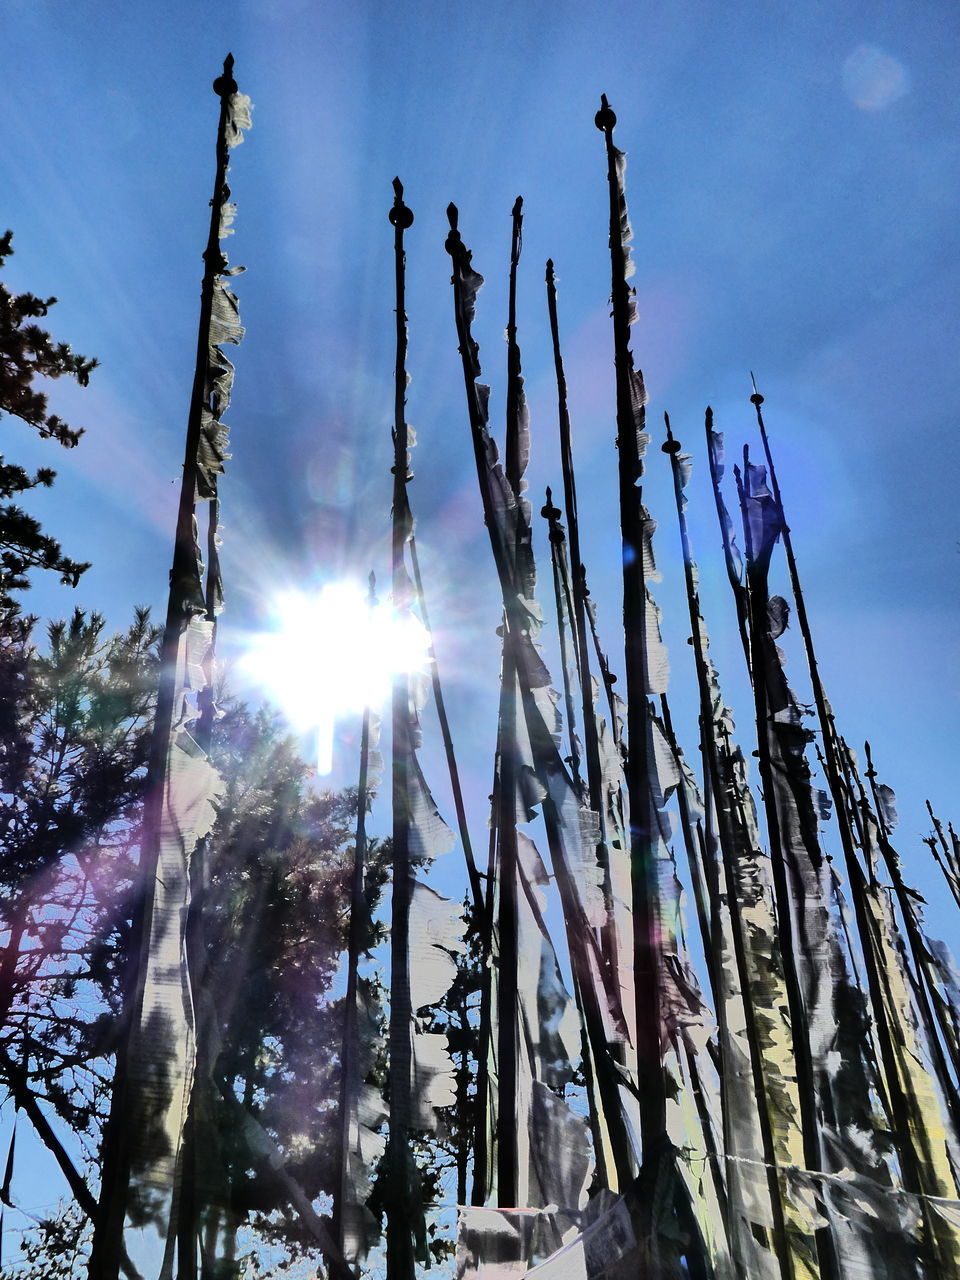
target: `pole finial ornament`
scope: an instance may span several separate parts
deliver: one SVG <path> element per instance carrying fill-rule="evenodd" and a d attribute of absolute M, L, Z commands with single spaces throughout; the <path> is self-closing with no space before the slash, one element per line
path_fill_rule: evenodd
<path fill-rule="evenodd" d="M 447 214 L 450 227 L 450 231 L 445 242 L 445 248 L 450 255 L 455 258 L 461 250 L 458 246 L 462 247 L 462 239 L 458 229 L 458 210 L 456 205 L 451 202 L 447 208 Z"/>
<path fill-rule="evenodd" d="M 617 122 L 617 118 L 615 112 L 610 107 L 605 94 L 601 94 L 601 109 L 596 113 L 595 120 L 596 127 L 602 132 L 611 133 Z"/>
<path fill-rule="evenodd" d="M 213 90 L 221 98 L 229 97 L 238 92 L 238 86 L 233 76 L 234 59 L 232 53 L 228 53 L 224 61 L 223 72 L 213 81 Z"/>
<path fill-rule="evenodd" d="M 393 181 L 395 196 L 394 203 L 388 214 L 390 224 L 402 230 L 409 228 L 413 224 L 414 218 L 413 211 L 403 202 L 403 187 L 399 177 L 395 177 Z"/>
<path fill-rule="evenodd" d="M 681 447 L 680 442 L 673 437 L 668 412 L 663 414 L 667 434 L 667 438 L 661 446 L 661 450 L 665 453 L 672 454 L 678 453 Z"/>
<path fill-rule="evenodd" d="M 561 510 L 554 506 L 552 498 L 552 490 L 550 486 L 546 486 L 546 502 L 541 511 L 541 516 L 554 525 L 560 518 L 562 514 Z"/>

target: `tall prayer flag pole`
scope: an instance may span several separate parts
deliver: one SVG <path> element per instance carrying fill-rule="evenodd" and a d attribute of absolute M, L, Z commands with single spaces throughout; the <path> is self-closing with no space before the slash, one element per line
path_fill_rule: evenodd
<path fill-rule="evenodd" d="M 189 411 L 153 740 L 148 770 L 140 869 L 142 893 L 135 912 L 123 1042 L 118 1052 L 111 1113 L 104 1144 L 101 1193 L 90 1267 L 91 1280 L 115 1280 L 125 1255 L 125 1220 L 150 1223 L 165 1240 L 160 1277 L 172 1275 L 183 1164 L 183 1136 L 195 1070 L 195 1026 L 187 954 L 187 922 L 197 846 L 213 825 L 219 780 L 202 744 L 211 716 L 214 617 L 223 602 L 217 559 L 218 474 L 222 471 L 228 430 L 220 419 L 229 402 L 234 370 L 219 346 L 241 340 L 237 303 L 226 282 L 227 260 L 220 243 L 234 217 L 227 180 L 230 149 L 240 143 L 250 123 L 250 103 L 232 78 L 233 56 L 228 55 L 213 89 L 220 99 L 216 170 L 202 288 L 196 366 Z M 196 501 L 211 502 L 206 576 L 196 528 Z"/>

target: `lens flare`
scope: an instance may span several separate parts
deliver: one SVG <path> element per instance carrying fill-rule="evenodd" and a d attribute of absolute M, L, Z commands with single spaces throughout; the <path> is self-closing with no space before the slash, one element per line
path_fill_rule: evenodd
<path fill-rule="evenodd" d="M 844 89 L 850 99 L 856 106 L 865 111 L 879 111 L 903 97 L 909 90 L 909 78 L 905 66 L 895 58 L 873 45 L 862 44 L 846 60 L 843 67 L 843 79 Z"/>
<path fill-rule="evenodd" d="M 296 731 L 317 733 L 317 768 L 322 775 L 332 770 L 334 729 L 338 717 L 382 704 L 387 698 L 394 674 L 423 670 L 428 662 L 428 636 L 420 621 L 408 613 L 397 614 L 390 603 L 370 603 L 367 594 L 354 582 L 337 582 L 312 593 L 293 591 L 278 596 L 272 610 L 273 621 L 269 630 L 251 638 L 241 662 L 246 673 L 284 713 Z"/>

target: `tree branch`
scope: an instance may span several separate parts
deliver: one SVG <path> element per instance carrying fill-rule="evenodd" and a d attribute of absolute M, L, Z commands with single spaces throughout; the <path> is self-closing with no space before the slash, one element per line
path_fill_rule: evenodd
<path fill-rule="evenodd" d="M 79 1207 L 93 1222 L 97 1212 L 97 1203 L 85 1180 L 76 1168 L 40 1107 L 37 1099 L 26 1083 L 25 1072 L 4 1050 L 0 1048 L 0 1066 L 10 1082 L 17 1103 L 30 1120 L 37 1135 L 55 1158 Z M 124 1249 L 122 1254 L 121 1265 L 128 1280 L 144 1280 Z"/>

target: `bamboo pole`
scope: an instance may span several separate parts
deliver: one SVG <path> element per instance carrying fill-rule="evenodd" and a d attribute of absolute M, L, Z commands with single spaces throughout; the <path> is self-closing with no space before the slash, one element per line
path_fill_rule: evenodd
<path fill-rule="evenodd" d="M 657 939 L 658 895 L 652 845 L 647 737 L 649 710 L 647 698 L 646 592 L 643 567 L 644 534 L 640 484 L 643 472 L 638 436 L 644 423 L 642 376 L 635 369 L 629 342 L 632 305 L 627 269 L 628 253 L 625 242 L 626 204 L 612 132 L 617 120 L 604 95 L 595 122 L 605 139 L 608 168 L 611 284 L 616 382 L 616 406 L 620 507 L 623 547 L 623 617 L 624 621 L 628 756 L 625 769 L 629 803 L 634 939 L 638 1077 L 641 1133 L 644 1157 L 661 1148 L 666 1130 L 666 1089 L 662 1056 L 662 974 Z"/>
<path fill-rule="evenodd" d="M 899 1160 L 902 1182 L 906 1190 L 922 1199 L 927 1195 L 942 1196 L 948 1191 L 945 1182 L 935 1175 L 933 1146 L 928 1140 L 919 1098 L 911 1076 L 900 1068 L 900 1051 L 905 1031 L 894 1022 L 891 966 L 883 960 L 893 950 L 893 939 L 881 936 L 882 924 L 868 905 L 868 895 L 875 899 L 882 890 L 876 878 L 875 853 L 867 826 L 865 796 L 858 804 L 854 796 L 854 781 L 862 793 L 850 751 L 841 738 L 837 744 L 847 804 L 870 869 L 870 883 L 857 860 L 850 869 L 850 885 L 863 949 L 864 959 L 892 1120 L 891 1127 Z M 930 1276 L 953 1280 L 960 1274 L 954 1234 L 945 1223 L 924 1212 L 921 1230 L 922 1260 Z M 914 1132 L 921 1141 L 914 1140 Z"/>
<path fill-rule="evenodd" d="M 570 590 L 572 601 L 571 615 L 581 688 L 581 707 L 590 804 L 601 820 L 601 833 L 604 833 L 604 808 L 602 792 L 602 774 L 593 696 L 589 634 L 586 619 L 586 604 L 572 445 L 572 436 L 565 377 L 560 342 L 556 284 L 553 261 L 549 259 L 546 266 L 547 295 L 557 388 L 561 463 L 571 565 Z M 609 895 L 609 862 L 605 839 L 602 838 L 598 851 Z"/>
<path fill-rule="evenodd" d="M 935 1072 L 952 1124 L 955 1138 L 960 1141 L 960 1098 L 955 1081 L 960 1063 L 952 1024 L 930 970 L 930 953 L 918 919 L 914 896 L 904 880 L 898 857 L 890 842 L 890 832 L 884 817 L 869 744 L 865 743 L 867 778 L 870 782 L 879 832 L 879 849 L 890 876 L 906 932 L 915 970 L 908 974 L 926 1032 L 926 1037 Z"/>
<path fill-rule="evenodd" d="M 410 676 L 400 672 L 394 677 L 392 696 L 392 789 L 393 809 L 391 947 L 389 1040 L 390 1062 L 389 1142 L 386 1155 L 388 1175 L 387 1216 L 387 1280 L 413 1280 L 415 1271 L 411 1201 L 418 1198 L 418 1191 L 409 1184 L 410 1155 L 408 1133 L 412 1109 L 412 1015 L 409 963 L 409 918 L 412 884 L 409 844 L 409 763 L 413 747 L 410 730 Z M 405 416 L 407 329 L 405 309 L 405 276 L 404 231 L 413 223 L 413 215 L 404 203 L 402 184 L 394 179 L 395 200 L 389 215 L 394 231 L 396 298 L 396 349 L 394 415 L 394 487 L 392 537 L 392 589 L 394 610 L 405 607 L 410 592 L 403 551 L 409 531 L 408 507 L 406 498 L 408 433 Z"/>
<path fill-rule="evenodd" d="M 471 891 L 473 906 L 478 917 L 482 915 L 484 904 L 482 877 L 477 867 L 467 820 L 462 786 L 440 678 L 433 633 L 429 619 L 412 522 L 409 540 L 411 560 L 418 611 L 428 638 L 428 658 L 430 665 L 431 681 L 448 769 L 458 826 Z"/>
<path fill-rule="evenodd" d="M 496 817 L 499 811 L 500 763 L 500 741 L 498 732 L 491 795 L 491 812 L 485 892 L 479 925 L 481 932 L 481 974 L 482 978 L 478 1033 L 476 1103 L 474 1122 L 474 1155 L 471 1205 L 483 1205 L 486 1201 L 490 1170 L 490 1155 L 488 1138 L 490 1101 L 489 1059 L 492 1034 L 493 980 L 493 922 L 495 906 L 495 892 L 498 879 Z"/>
<path fill-rule="evenodd" d="M 890 1102 L 894 1109 L 894 1130 L 899 1138 L 898 1145 L 907 1187 L 919 1194 L 923 1185 L 920 1167 L 911 1150 L 908 1100 L 902 1095 L 898 1072 L 895 1067 L 893 1045 L 898 1032 L 887 1024 L 883 994 L 884 981 L 876 949 L 870 942 L 873 929 L 862 902 L 866 886 L 855 852 L 854 835 L 849 816 L 856 813 L 856 806 L 846 804 L 851 785 L 849 760 L 839 748 L 833 714 L 827 701 L 821 678 L 789 528 L 784 515 L 782 535 L 794 599 L 823 742 L 823 757 L 835 810 L 859 928 L 864 944 L 864 956 L 872 1005 L 886 1071 Z M 774 460 L 762 413 L 764 400 L 751 373 L 753 392 L 750 398 L 755 410 L 774 499 L 782 515 L 783 503 Z M 932 1249 L 939 1251 L 942 1246 L 927 1223 L 928 1240 Z M 861 846 L 869 853 L 865 830 L 861 829 Z"/>
<path fill-rule="evenodd" d="M 608 827 L 603 785 L 603 775 L 590 653 L 591 633 L 588 616 L 585 570 L 582 560 L 571 427 L 559 329 L 556 281 L 553 260 L 548 260 L 546 266 L 547 297 L 557 390 L 561 467 L 572 565 L 566 580 L 580 685 L 580 698 L 590 807 L 597 816 L 600 836 L 595 852 L 602 874 L 607 917 L 600 931 L 605 965 L 611 989 L 620 990 L 620 956 L 614 916 L 610 852 L 611 833 Z M 625 1133 L 613 1137 L 619 1182 L 624 1185 L 632 1166 L 629 1142 Z M 573 728 L 573 702 L 571 697 L 569 709 L 571 743 L 576 755 Z M 623 1054 L 612 1045 L 610 1051 L 618 1065 L 623 1066 Z M 616 734 L 615 711 L 611 705 L 611 733 Z"/>
<path fill-rule="evenodd" d="M 546 503 L 541 509 L 541 516 L 547 521 L 550 546 L 558 640 L 562 673 L 564 707 L 566 715 L 567 739 L 570 752 L 569 761 L 575 785 L 579 793 L 583 793 L 580 751 L 577 736 L 577 713 L 574 697 L 574 684 L 580 680 L 582 668 L 576 653 L 577 640 L 574 633 L 574 655 L 577 665 L 577 675 L 571 680 L 569 631 L 575 629 L 572 616 L 572 594 L 564 531 L 560 522 L 561 510 L 553 505 L 551 487 L 546 486 Z M 593 717 L 595 738 L 596 730 L 595 715 Z M 597 805 L 602 805 L 598 795 Z"/>
<path fill-rule="evenodd" d="M 769 841 L 785 982 L 790 1014 L 806 1167 L 817 1172 L 825 1169 L 814 1066 L 807 1027 L 807 1016 L 798 963 L 798 936 L 787 872 L 784 832 L 776 797 L 774 757 L 780 750 L 774 739 L 773 715 L 764 674 L 769 640 L 767 563 L 759 558 L 765 551 L 753 545 L 747 502 L 749 495 L 739 470 L 735 468 L 743 525 L 746 561 L 748 638 L 758 740 L 758 760 Z M 829 1227 L 820 1227 L 815 1232 L 821 1280 L 839 1280 L 838 1263 L 835 1246 Z M 749 466 L 748 452 L 744 448 L 744 468 Z"/>
<path fill-rule="evenodd" d="M 960 844 L 952 827 L 950 828 L 953 850 L 948 845 L 941 821 L 936 816 L 929 800 L 926 800 L 926 806 L 934 827 L 935 834 L 925 840 L 944 876 L 958 906 L 960 908 Z M 937 847 L 938 842 L 942 851 L 942 857 Z"/>
<path fill-rule="evenodd" d="M 354 862 L 351 878 L 350 911 L 347 958 L 347 976 L 342 1037 L 339 1128 L 339 1186 L 333 1201 L 332 1230 L 335 1242 L 341 1253 L 345 1251 L 345 1223 L 352 1187 L 349 1171 L 351 1135 L 356 1120 L 360 1085 L 357 997 L 358 993 L 359 961 L 365 932 L 367 909 L 364 887 L 367 845 L 366 821 L 369 804 L 369 770 L 371 723 L 371 709 L 368 703 L 362 714 L 355 839 Z M 370 572 L 368 602 L 371 613 L 376 602 L 375 575 Z"/>
<path fill-rule="evenodd" d="M 691 1276 L 705 1275 L 709 1266 L 705 1247 L 688 1194 L 676 1168 L 676 1153 L 667 1133 L 667 1079 L 664 1060 L 664 985 L 663 958 L 659 941 L 661 901 L 654 847 L 654 826 L 648 736 L 651 712 L 648 700 L 649 660 L 647 639 L 648 615 L 645 568 L 649 518 L 642 504 L 642 489 L 646 391 L 641 371 L 635 367 L 628 335 L 635 316 L 633 293 L 628 283 L 630 226 L 622 177 L 624 158 L 614 145 L 615 115 L 604 94 L 594 122 L 604 136 L 609 196 L 609 238 L 615 373 L 619 495 L 622 541 L 623 609 L 628 749 L 625 772 L 630 818 L 631 889 L 634 930 L 634 972 L 638 1095 L 644 1179 L 659 1167 L 669 1182 L 671 1207 L 678 1225 L 690 1238 L 682 1253 Z"/>
<path fill-rule="evenodd" d="M 121 1263 L 127 1200 L 131 1170 L 131 1146 L 134 1135 L 126 1119 L 131 1100 L 130 1037 L 140 1015 L 144 999 L 149 926 L 160 845 L 160 823 L 176 697 L 178 655 L 184 631 L 193 612 L 209 609 L 213 597 L 204 593 L 194 531 L 194 518 L 199 472 L 199 450 L 205 408 L 211 323 L 216 283 L 225 261 L 220 245 L 221 216 L 228 196 L 227 177 L 229 154 L 227 131 L 232 98 L 239 89 L 233 77 L 234 57 L 229 53 L 213 88 L 220 100 L 216 147 L 216 165 L 207 244 L 203 254 L 204 263 L 194 378 L 190 400 L 166 619 L 161 643 L 159 684 L 145 794 L 140 880 L 147 890 L 135 906 L 131 934 L 131 959 L 124 1000 L 125 1028 L 118 1047 L 110 1114 L 102 1148 L 101 1191 L 90 1262 L 90 1280 L 116 1280 Z"/>
<path fill-rule="evenodd" d="M 518 853 L 516 819 L 519 780 L 517 739 L 519 704 L 518 695 L 517 622 L 515 609 L 506 609 L 504 621 L 504 666 L 500 713 L 501 769 L 500 806 L 498 829 L 500 835 L 498 932 L 500 951 L 496 1029 L 498 1081 L 498 1104 L 496 1120 L 497 1196 L 499 1205 L 517 1205 L 520 1174 L 518 1163 L 518 952 Z M 516 283 L 522 240 L 522 198 L 518 196 L 512 211 L 507 337 L 508 353 L 505 467 L 507 481 L 518 500 L 525 460 L 522 456 L 520 412 L 522 388 L 516 318 Z M 525 533 L 519 518 L 516 523 L 513 556 L 515 572 L 510 602 L 522 591 L 518 565 Z"/>
<path fill-rule="evenodd" d="M 763 1155 L 773 1220 L 774 1249 L 783 1280 L 790 1280 L 794 1273 L 792 1251 L 788 1247 L 781 1189 L 755 1008 L 751 993 L 740 899 L 735 862 L 735 846 L 729 802 L 730 789 L 721 769 L 721 751 L 713 731 L 714 711 L 708 678 L 707 657 L 701 627 L 702 617 L 694 574 L 692 550 L 684 507 L 683 488 L 678 456 L 680 445 L 671 432 L 669 417 L 664 415 L 667 437 L 662 447 L 670 460 L 680 537 L 693 652 L 700 700 L 700 744 L 704 771 L 715 806 L 726 898 L 730 919 L 736 965 L 745 1019 L 752 1082 L 757 1103 Z M 720 977 L 714 952 L 708 944 L 707 953 L 714 957 L 713 969 L 716 1010 L 722 1048 L 729 1040 L 725 1000 L 719 989 Z M 710 935 L 716 937 L 722 927 L 719 888 L 712 874 Z M 724 1149 L 730 1151 L 736 1148 L 736 1136 L 730 1129 L 729 1108 L 724 1106 Z M 748 1265 L 743 1256 L 736 1258 L 742 1271 Z M 724 1089 L 733 1087 L 733 1081 L 726 1081 Z"/>

